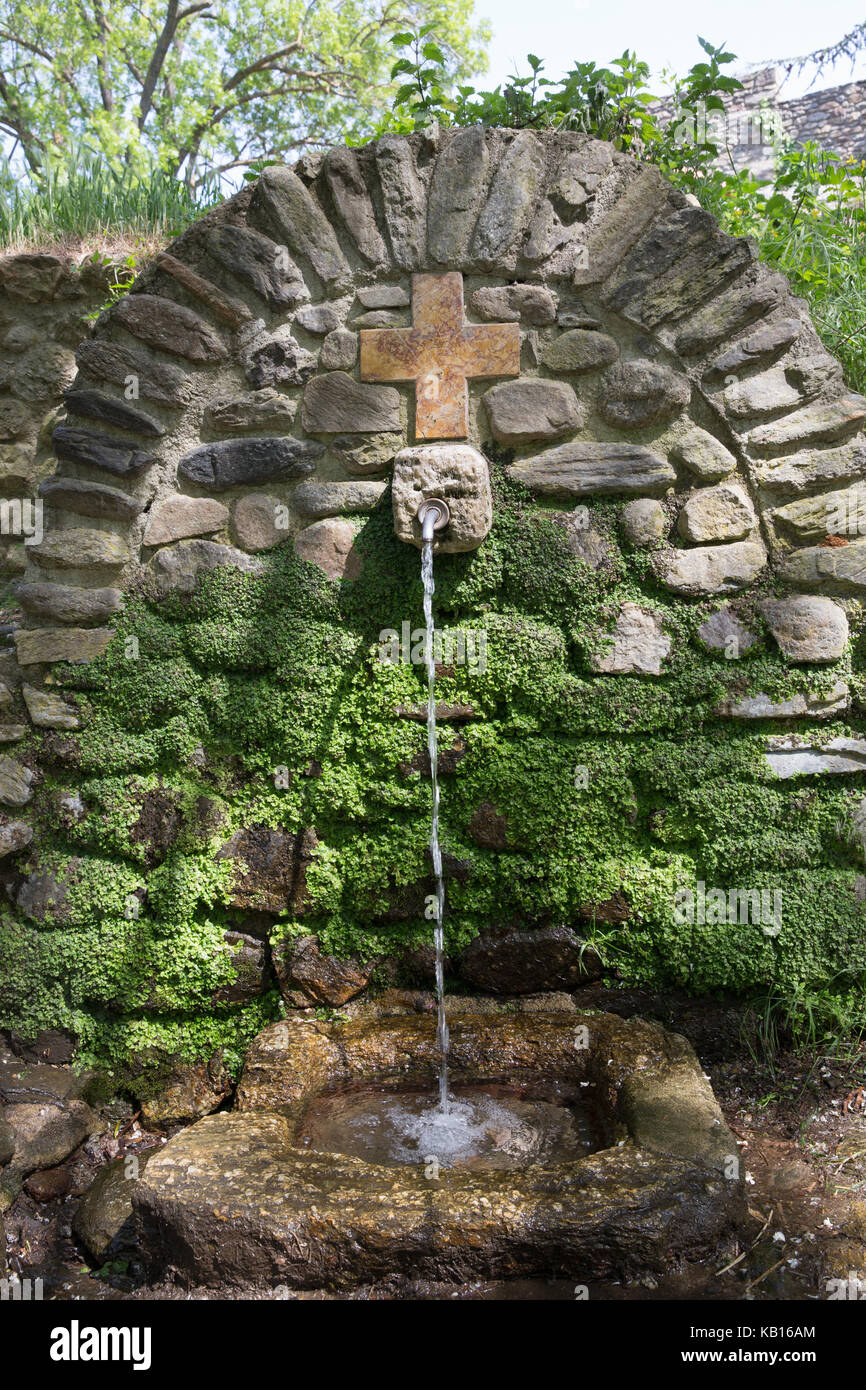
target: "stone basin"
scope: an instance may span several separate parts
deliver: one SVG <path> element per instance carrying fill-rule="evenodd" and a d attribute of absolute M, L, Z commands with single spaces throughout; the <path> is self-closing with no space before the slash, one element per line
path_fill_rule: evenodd
<path fill-rule="evenodd" d="M 397 1275 L 445 1281 L 522 1277 L 572 1277 L 578 1282 L 668 1271 L 678 1260 L 717 1257 L 745 1215 L 736 1145 L 690 1044 L 656 1024 L 606 1013 L 575 1013 L 537 1000 L 532 1011 L 518 1012 L 499 1001 L 451 1000 L 451 1077 L 455 1086 L 495 1084 L 560 1087 L 565 1096 L 589 1085 L 610 1145 L 571 1162 L 482 1171 L 442 1167 L 434 1178 L 424 1163 L 390 1166 L 301 1146 L 304 1121 L 312 1102 L 361 1086 L 428 1086 L 433 1095 L 438 1065 L 434 1020 L 428 1015 L 382 1016 L 376 1008 L 356 1007 L 344 1021 L 291 1020 L 266 1027 L 249 1049 L 234 1111 L 210 1115 L 178 1134 L 150 1162 L 133 1198 L 142 1255 L 150 1275 L 200 1285 L 248 1284 L 340 1289 Z"/>

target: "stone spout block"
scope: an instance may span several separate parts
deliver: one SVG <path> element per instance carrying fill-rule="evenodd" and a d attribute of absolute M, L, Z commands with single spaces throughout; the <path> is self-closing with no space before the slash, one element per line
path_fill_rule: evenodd
<path fill-rule="evenodd" d="M 423 500 L 436 497 L 444 499 L 450 510 L 450 522 L 446 529 L 436 535 L 435 548 L 439 553 L 458 553 L 477 549 L 492 526 L 492 500 L 487 462 L 472 446 L 456 444 L 433 444 L 406 448 L 397 454 L 394 465 L 392 492 L 395 532 L 399 539 L 420 548 L 422 544 L 422 530 L 417 514 Z"/>

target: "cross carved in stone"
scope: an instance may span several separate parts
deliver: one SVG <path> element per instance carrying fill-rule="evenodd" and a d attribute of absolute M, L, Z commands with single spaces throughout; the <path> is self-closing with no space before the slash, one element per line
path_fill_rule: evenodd
<path fill-rule="evenodd" d="M 468 379 L 520 375 L 520 340 L 518 323 L 479 325 L 466 324 L 464 317 L 462 273 L 437 274 L 413 274 L 413 328 L 361 329 L 361 379 L 378 382 L 416 382 L 416 439 L 464 439 L 469 435 Z"/>

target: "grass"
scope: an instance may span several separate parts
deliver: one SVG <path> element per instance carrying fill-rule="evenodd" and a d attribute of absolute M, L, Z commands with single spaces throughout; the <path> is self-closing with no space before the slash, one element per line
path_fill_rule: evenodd
<path fill-rule="evenodd" d="M 141 260 L 181 233 L 197 217 L 224 199 L 225 193 L 216 179 L 203 182 L 194 192 L 160 168 L 117 175 L 105 161 L 92 157 L 71 156 L 64 165 L 51 164 L 37 182 L 14 180 L 7 169 L 0 195 L 0 244 L 6 251 L 77 250 L 111 252 L 135 242 Z"/>

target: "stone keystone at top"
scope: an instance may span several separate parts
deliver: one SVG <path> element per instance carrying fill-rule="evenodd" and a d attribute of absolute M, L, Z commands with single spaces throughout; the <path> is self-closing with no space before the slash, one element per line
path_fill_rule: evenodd
<path fill-rule="evenodd" d="M 462 273 L 413 274 L 413 328 L 361 329 L 361 379 L 368 381 L 414 381 L 416 385 L 416 439 L 463 439 L 469 437 L 468 379 L 520 375 L 520 339 L 518 323 L 479 325 L 466 324 L 464 317 Z"/>

